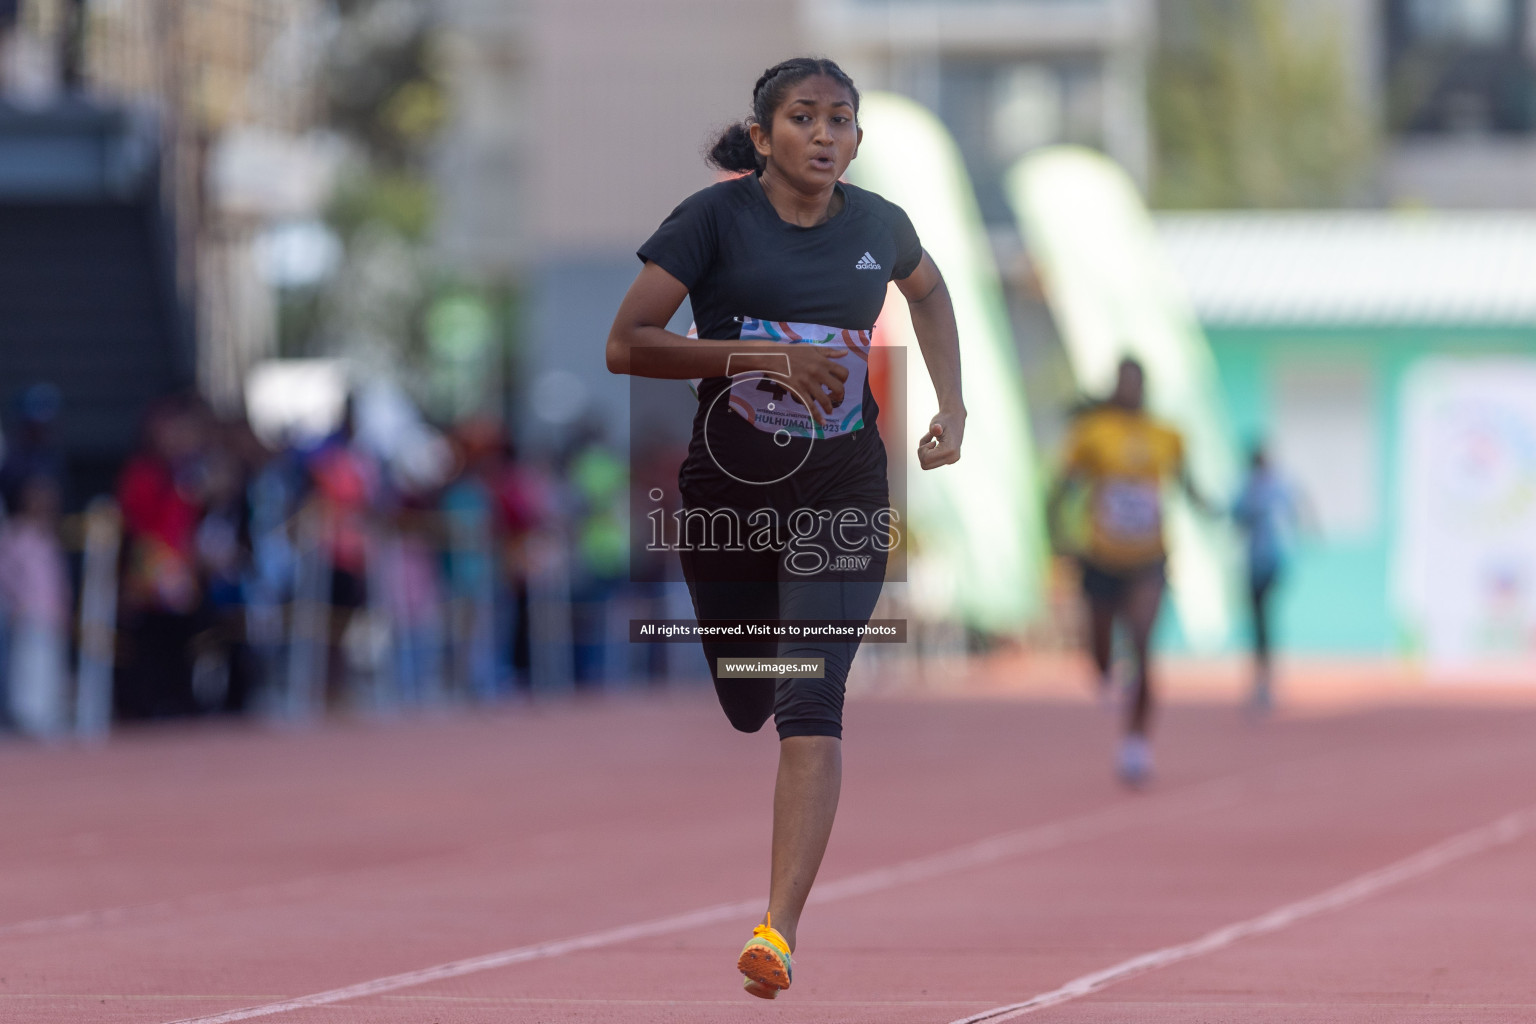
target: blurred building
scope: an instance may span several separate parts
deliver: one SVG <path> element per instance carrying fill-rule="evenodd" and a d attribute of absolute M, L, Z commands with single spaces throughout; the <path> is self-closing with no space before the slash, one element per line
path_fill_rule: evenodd
<path fill-rule="evenodd" d="M 835 55 L 864 88 L 889 90 L 911 97 L 937 113 L 954 136 L 972 178 L 984 218 L 991 224 L 1008 225 L 1013 220 L 1003 195 L 1002 176 L 1021 155 L 1046 144 L 1075 143 L 1103 150 L 1145 186 L 1150 172 L 1150 143 L 1145 97 L 1147 65 L 1155 39 L 1155 2 L 1148 0 L 802 0 L 803 46 Z"/>
<path fill-rule="evenodd" d="M 1229 62 L 1248 62 L 1248 75 L 1262 75 L 1266 59 L 1288 64 L 1254 91 L 1245 115 L 1269 122 L 1249 129 L 1258 133 L 1282 131 L 1288 117 L 1313 117 L 1307 132 L 1290 139 L 1296 146 L 1313 148 L 1312 160 L 1335 154 L 1364 157 L 1359 186 L 1330 198 L 1330 205 L 1423 205 L 1451 208 L 1526 208 L 1536 204 L 1536 3 L 1527 0 L 1171 0 L 1158 0 L 1162 52 L 1180 57 L 1192 40 L 1213 39 Z M 1209 87 L 1228 90 L 1245 72 L 1229 63 L 1230 75 L 1214 77 Z M 1361 135 L 1357 153 L 1327 135 L 1341 131 Z M 1344 95 L 1330 97 L 1335 75 L 1342 75 Z M 1301 166 L 1309 154 L 1281 154 Z"/>
<path fill-rule="evenodd" d="M 1381 176 L 1387 202 L 1484 209 L 1536 207 L 1536 1 L 1519 0 L 1349 0 L 1374 16 L 1374 31 L 1369 49 L 1359 54 L 1362 65 L 1379 69 L 1379 112 L 1388 134 Z"/>

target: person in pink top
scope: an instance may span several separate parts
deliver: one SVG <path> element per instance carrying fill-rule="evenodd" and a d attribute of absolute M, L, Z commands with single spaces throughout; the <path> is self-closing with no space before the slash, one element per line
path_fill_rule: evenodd
<path fill-rule="evenodd" d="M 0 610 L 10 629 L 9 660 L 4 667 L 7 684 L 7 710 L 15 726 L 25 734 L 45 738 L 61 734 L 67 725 L 68 645 L 71 599 L 65 558 L 57 531 L 59 493 L 53 480 L 39 474 L 20 483 L 14 514 L 0 525 Z"/>
<path fill-rule="evenodd" d="M 353 618 L 368 602 L 367 584 L 370 518 L 381 491 L 381 475 L 378 463 L 357 441 L 355 400 L 348 397 L 339 428 L 310 455 L 307 465 L 316 510 L 320 515 L 322 545 L 328 557 L 330 573 L 328 649 L 326 693 L 327 703 L 335 708 L 343 702 L 347 687 L 347 665 L 341 642 Z"/>

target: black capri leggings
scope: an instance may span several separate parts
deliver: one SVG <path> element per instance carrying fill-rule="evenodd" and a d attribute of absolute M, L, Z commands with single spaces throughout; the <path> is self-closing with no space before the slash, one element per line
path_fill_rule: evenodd
<path fill-rule="evenodd" d="M 849 620 L 867 624 L 878 599 L 885 575 L 887 532 L 872 508 L 861 509 L 869 528 L 836 530 L 830 512 L 820 517 L 818 533 L 803 539 L 801 551 L 818 545 L 829 554 L 827 567 L 805 573 L 805 559 L 796 564 L 794 551 L 743 551 L 683 549 L 679 554 L 698 620 Z M 796 736 L 841 736 L 845 681 L 860 642 L 822 637 L 754 640 L 703 640 L 703 646 L 721 706 L 735 729 L 754 733 L 773 715 L 780 739 Z M 773 658 L 824 658 L 824 677 L 721 678 L 719 658 Z M 849 542 L 862 536 L 864 542 L 848 552 Z M 833 562 L 840 553 L 852 556 Z"/>

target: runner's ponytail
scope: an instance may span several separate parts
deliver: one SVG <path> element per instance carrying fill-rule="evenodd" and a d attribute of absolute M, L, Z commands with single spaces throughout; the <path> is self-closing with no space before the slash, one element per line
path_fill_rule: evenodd
<path fill-rule="evenodd" d="M 753 143 L 746 123 L 737 123 L 728 127 L 715 142 L 709 152 L 708 157 L 709 162 L 725 171 L 734 172 L 756 172 L 760 167 L 759 158 Z"/>

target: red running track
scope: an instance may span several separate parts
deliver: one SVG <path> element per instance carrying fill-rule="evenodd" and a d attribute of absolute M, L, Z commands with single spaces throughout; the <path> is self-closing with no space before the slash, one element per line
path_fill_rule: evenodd
<path fill-rule="evenodd" d="M 772 1004 L 742 995 L 733 962 L 765 898 L 774 739 L 733 733 L 704 691 L 516 709 L 476 718 L 344 725 L 299 732 L 230 728 L 140 731 L 93 751 L 0 747 L 0 1020 L 32 1024 L 178 1020 L 430 1024 L 522 1022 L 956 1022 L 1049 996 L 1025 1016 L 1039 1022 L 1536 1022 L 1536 755 L 1536 711 L 1526 707 L 1385 708 L 1248 725 L 1230 708 L 1171 706 L 1158 735 L 1160 778 L 1147 793 L 1126 794 L 1111 780 L 1112 723 L 1086 704 L 991 700 L 868 699 L 850 702 L 843 806 L 815 899 L 801 927 L 794 988 Z"/>

